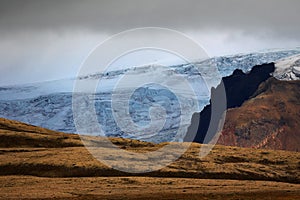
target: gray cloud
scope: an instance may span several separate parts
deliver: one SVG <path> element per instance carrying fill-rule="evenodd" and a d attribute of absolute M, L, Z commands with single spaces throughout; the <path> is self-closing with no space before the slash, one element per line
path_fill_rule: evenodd
<path fill-rule="evenodd" d="M 178 0 L 154 0 L 150 1 L 138 0 L 103 0 L 99 1 L 93 0 L 84 1 L 70 0 L 24 0 L 20 1 L 12 0 L 2 0 L 0 3 L 0 30 L 6 32 L 22 30 L 48 30 L 57 31 L 67 29 L 87 29 L 95 31 L 110 32 L 115 32 L 130 28 L 145 26 L 159 26 L 184 30 L 189 29 L 193 30 L 212 29 L 243 30 L 250 33 L 264 30 L 287 37 L 299 37 L 300 26 L 298 21 L 300 18 L 300 1 L 296 0 L 249 0 L 245 1 L 237 0 L 188 0 L 184 1 Z"/>
<path fill-rule="evenodd" d="M 266 48 L 279 48 L 299 46 L 300 42 L 300 28 L 299 24 L 300 14 L 300 0 L 151 0 L 84 0 L 0 0 L 0 85 L 12 84 L 62 78 L 62 77 L 75 75 L 81 63 L 91 49 L 112 34 L 125 30 L 138 27 L 155 26 L 174 29 L 185 33 L 194 39 L 206 49 L 209 55 L 219 55 L 248 52 Z"/>

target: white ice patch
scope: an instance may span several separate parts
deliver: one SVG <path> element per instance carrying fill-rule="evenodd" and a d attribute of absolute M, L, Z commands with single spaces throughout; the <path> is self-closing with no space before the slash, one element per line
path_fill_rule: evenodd
<path fill-rule="evenodd" d="M 288 80 L 286 81 L 293 80 L 300 80 L 300 54 L 296 55 L 286 58 L 280 60 L 275 63 L 275 70 L 273 76 L 278 79 L 281 80 Z"/>

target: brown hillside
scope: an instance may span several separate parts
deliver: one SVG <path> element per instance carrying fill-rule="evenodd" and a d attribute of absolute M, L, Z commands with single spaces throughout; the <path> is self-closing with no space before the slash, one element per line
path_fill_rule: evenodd
<path fill-rule="evenodd" d="M 83 146 L 78 135 L 72 134 L 67 134 L 50 130 L 16 121 L 0 118 L 0 148 L 13 147 L 42 147 L 51 148 L 56 147 L 79 146 Z"/>
<path fill-rule="evenodd" d="M 300 151 L 300 81 L 279 81 L 274 78 L 270 78 L 259 86 L 258 90 L 254 94 L 251 99 L 247 101 L 240 107 L 229 109 L 227 113 L 225 125 L 221 135 L 217 144 L 244 147 L 257 148 L 281 150 Z"/>
<path fill-rule="evenodd" d="M 80 200 L 97 199 L 213 199 L 300 199 L 300 155 L 296 152 L 265 150 L 259 150 L 235 147 L 215 146 L 208 156 L 200 159 L 199 154 L 200 144 L 193 144 L 182 157 L 170 165 L 158 171 L 142 174 L 130 174 L 111 169 L 95 159 L 82 144 L 79 135 L 60 133 L 10 120 L 0 119 L 0 199 L 76 199 Z M 155 150 L 166 144 L 155 144 L 126 139 L 112 138 L 112 142 L 129 151 L 142 152 Z M 107 159 L 116 159 L 122 162 L 122 158 L 109 148 L 105 148 L 101 153 L 107 155 Z M 102 138 L 90 137 L 90 144 L 98 144 L 102 142 Z M 174 145 L 174 151 L 183 147 L 186 143 Z"/>
<path fill-rule="evenodd" d="M 78 136 L 74 134 L 64 134 L 9 120 L 2 119 L 0 134 L 1 139 L 0 160 L 0 175 L 30 175 L 54 177 L 95 176 L 127 176 L 132 174 L 123 173 L 107 167 L 93 158 L 82 144 Z M 209 155 L 203 158 L 199 157 L 200 144 L 192 144 L 188 151 L 178 160 L 174 163 L 158 171 L 145 174 L 140 174 L 141 176 L 184 177 L 202 178 L 260 180 L 271 180 L 289 182 L 300 182 L 300 175 L 299 171 L 300 163 L 300 158 L 298 153 L 279 151 L 270 151 L 219 146 L 215 146 Z M 113 142 L 122 148 L 131 151 L 139 152 L 152 151 L 157 149 L 165 144 L 160 144 L 156 145 L 149 143 L 139 141 L 124 139 L 112 138 Z M 120 161 L 122 157 L 115 155 L 113 149 L 107 148 L 100 153 L 107 155 L 107 159 L 117 158 Z M 91 144 L 102 143 L 102 138 L 94 137 L 90 137 Z M 174 152 L 179 148 L 181 148 L 188 143 L 178 143 L 174 148 Z"/>

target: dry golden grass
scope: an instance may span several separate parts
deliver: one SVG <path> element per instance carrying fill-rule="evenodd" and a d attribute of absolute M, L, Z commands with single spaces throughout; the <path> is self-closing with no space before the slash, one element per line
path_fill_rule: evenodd
<path fill-rule="evenodd" d="M 170 165 L 158 171 L 142 174 L 139 176 L 176 177 L 205 178 L 222 179 L 257 180 L 265 180 L 287 182 L 300 183 L 300 154 L 295 152 L 256 150 L 232 147 L 216 146 L 207 157 L 201 158 L 198 156 L 200 145 L 194 143 L 191 148 L 179 159 Z M 63 148 L 0 148 L 0 175 L 30 175 L 51 177 L 106 176 L 125 176 L 132 175 L 109 168 L 94 158 L 85 147 L 67 147 Z M 107 155 L 107 159 L 111 159 L 120 158 L 115 162 L 121 162 L 123 158 L 115 154 L 108 147 L 102 154 Z M 154 150 L 151 146 L 149 150 Z M 136 152 L 139 149 L 135 147 Z M 140 147 L 143 149 L 148 147 Z"/>
<path fill-rule="evenodd" d="M 203 158 L 199 157 L 200 144 L 192 144 L 185 154 L 173 163 L 158 171 L 141 174 L 131 174 L 115 170 L 106 166 L 94 158 L 83 145 L 78 135 L 61 133 L 56 132 L 8 120 L 0 119 L 0 198 L 28 199 L 32 198 L 81 199 L 136 199 L 140 198 L 157 199 L 200 199 L 198 197 L 220 199 L 224 198 L 233 199 L 248 199 L 264 197 L 260 199 L 276 199 L 300 199 L 300 152 L 261 150 L 233 147 L 215 146 L 209 154 Z M 167 144 L 156 144 L 125 139 L 111 138 L 112 142 L 127 151 L 140 153 L 153 151 L 162 147 Z M 116 162 L 124 160 L 107 146 L 101 153 L 109 159 L 116 159 Z M 88 137 L 89 145 L 100 144 L 105 144 L 102 138 Z M 188 144 L 178 143 L 173 146 L 174 152 Z"/>
<path fill-rule="evenodd" d="M 200 199 L 245 199 L 276 200 L 299 199 L 300 195 L 300 185 L 295 184 L 260 181 L 221 180 L 203 179 L 179 178 L 163 178 L 141 177 L 96 177 L 74 178 L 52 178 L 25 176 L 2 176 L 0 179 L 1 190 L 0 188 L 0 199 L 57 199 L 74 199 L 78 200 L 107 199 L 151 199 L 155 200 L 160 199 L 185 199 L 189 200 Z"/>

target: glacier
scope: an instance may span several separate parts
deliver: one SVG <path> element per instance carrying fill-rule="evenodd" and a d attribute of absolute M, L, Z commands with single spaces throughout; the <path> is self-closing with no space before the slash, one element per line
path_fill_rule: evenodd
<path fill-rule="evenodd" d="M 209 102 L 210 98 L 210 88 L 218 85 L 220 81 L 215 75 L 217 69 L 221 77 L 230 76 L 235 69 L 240 69 L 246 73 L 250 71 L 253 66 L 274 62 L 276 67 L 273 76 L 281 80 L 295 80 L 299 78 L 300 49 L 296 49 L 271 51 L 216 57 L 199 62 L 167 66 L 150 65 L 144 66 L 135 66 L 107 72 L 100 74 L 91 74 L 75 78 L 19 85 L 5 86 L 0 87 L 0 117 L 16 120 L 54 130 L 65 132 L 85 134 L 77 131 L 74 121 L 72 106 L 72 100 L 73 88 L 75 81 L 84 83 L 93 82 L 100 79 L 99 84 L 93 98 L 98 121 L 101 126 L 104 135 L 114 137 L 120 137 L 136 139 L 153 142 L 181 141 L 181 137 L 177 138 L 176 133 L 180 126 L 187 130 L 193 113 L 201 111 Z M 118 126 L 126 126 L 128 122 L 124 120 L 123 124 L 118 124 L 115 120 L 115 115 L 120 115 L 125 111 L 121 109 L 112 110 L 112 99 L 114 87 L 121 79 L 125 74 L 131 74 L 133 78 L 146 77 L 159 77 L 157 81 L 163 83 L 170 77 L 176 77 L 178 74 L 182 78 L 186 79 L 194 91 L 195 95 L 187 94 L 183 88 L 180 88 L 176 91 L 170 91 L 166 88 L 150 83 L 136 88 L 133 93 L 127 88 L 121 85 L 121 89 L 124 93 L 124 97 L 130 93 L 130 99 L 120 97 L 116 103 L 122 108 L 128 106 L 129 108 L 129 113 L 133 123 L 139 127 L 144 128 L 151 123 L 158 126 L 153 128 L 159 130 L 157 133 L 144 134 L 141 128 L 141 133 L 128 133 Z M 152 112 L 150 108 L 154 106 L 162 107 L 164 112 Z M 183 108 L 179 106 L 178 100 L 189 106 Z M 164 119 L 164 125 L 161 124 L 160 119 Z M 187 110 L 191 108 L 196 110 Z M 204 76 L 204 80 L 200 79 Z M 194 105 L 196 101 L 198 105 Z M 171 84 L 176 84 L 176 81 Z"/>
<path fill-rule="evenodd" d="M 300 80 L 300 55 L 297 55 L 285 58 L 284 58 L 275 62 L 275 70 L 273 74 L 274 77 L 280 80 L 284 80 L 288 81 L 293 80 Z"/>

